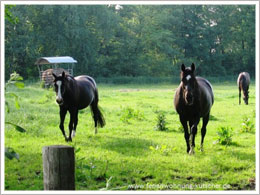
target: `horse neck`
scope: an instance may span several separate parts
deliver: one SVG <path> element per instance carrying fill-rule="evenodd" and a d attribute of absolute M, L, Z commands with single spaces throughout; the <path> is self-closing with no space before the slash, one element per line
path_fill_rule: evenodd
<path fill-rule="evenodd" d="M 65 94 L 64 92 L 65 99 L 71 100 L 73 98 L 74 100 L 77 94 L 78 88 L 76 82 L 76 81 L 73 77 L 69 77 L 68 79 L 69 83 L 67 84 Z"/>
<path fill-rule="evenodd" d="M 196 100 L 199 99 L 200 87 L 198 82 L 195 76 L 195 82 L 194 87 L 195 85 L 194 91 L 194 95 Z"/>
<path fill-rule="evenodd" d="M 197 80 L 195 78 L 195 83 L 194 96 L 196 101 L 199 100 L 200 88 Z M 184 98 L 185 94 L 184 96 L 183 83 L 179 84 L 181 85 L 181 93 L 180 93 L 183 98 Z"/>
<path fill-rule="evenodd" d="M 248 81 L 246 77 L 247 76 L 242 75 L 242 76 L 240 80 L 241 86 L 243 91 L 247 91 L 248 85 Z"/>

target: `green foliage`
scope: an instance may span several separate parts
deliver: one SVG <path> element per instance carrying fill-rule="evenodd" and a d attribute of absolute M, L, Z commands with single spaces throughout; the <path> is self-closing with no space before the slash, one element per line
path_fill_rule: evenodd
<path fill-rule="evenodd" d="M 13 148 L 7 147 L 5 147 L 5 157 L 6 157 L 11 160 L 14 158 L 16 158 L 18 161 L 20 157 L 19 158 L 19 154 L 16 153 Z"/>
<path fill-rule="evenodd" d="M 217 132 L 218 138 L 217 137 L 217 142 L 222 145 L 230 145 L 232 143 L 233 129 L 229 127 L 225 127 L 221 126 L 223 127 L 219 127 Z"/>
<path fill-rule="evenodd" d="M 45 88 L 45 82 L 43 80 L 40 84 L 41 89 L 42 88 Z"/>
<path fill-rule="evenodd" d="M 24 80 L 23 79 L 20 75 L 15 72 L 10 75 L 10 79 L 8 81 L 5 86 L 5 95 L 6 97 L 10 96 L 14 97 L 15 101 L 15 105 L 16 109 L 20 109 L 20 105 L 18 101 L 19 97 L 18 99 L 19 96 L 13 92 L 9 92 L 7 91 L 9 86 L 14 86 L 19 89 L 25 88 L 24 87 L 24 83 L 20 81 Z M 19 159 L 19 154 L 18 154 L 14 151 L 15 150 L 9 147 L 8 147 L 6 148 L 5 149 L 5 156 L 10 159 L 17 158 L 15 159 Z M 18 131 L 22 133 L 26 132 L 26 130 L 20 126 L 16 124 L 11 122 L 5 121 L 5 124 L 11 125 L 12 126 Z M 10 106 L 8 101 L 6 100 L 5 99 L 5 104 L 7 113 L 10 113 Z"/>
<path fill-rule="evenodd" d="M 166 117 L 164 113 L 162 112 L 158 112 L 156 117 L 157 121 L 157 126 L 156 124 L 155 130 L 164 131 L 165 131 L 169 128 L 166 127 L 167 122 L 166 121 Z"/>
<path fill-rule="evenodd" d="M 15 123 L 7 122 L 6 120 L 5 124 L 11 125 L 18 131 L 22 133 L 26 132 L 26 130 L 18 125 L 14 124 Z"/>
<path fill-rule="evenodd" d="M 18 72 L 25 78 L 38 78 L 38 72 L 34 63 L 39 56 L 58 56 L 66 54 L 74 57 L 79 62 L 75 67 L 75 75 L 88 74 L 94 77 L 115 78 L 115 84 L 125 83 L 124 77 L 170 77 L 179 78 L 180 63 L 184 63 L 190 65 L 193 61 L 196 65 L 198 75 L 217 76 L 237 75 L 238 72 L 247 70 L 253 76 L 255 72 L 255 5 L 150 5 L 123 5 L 123 9 L 116 10 L 115 6 L 99 5 L 18 5 L 14 6 L 5 5 L 5 14 L 7 21 L 5 27 L 5 70 L 6 78 L 14 71 Z"/>
<path fill-rule="evenodd" d="M 254 132 L 255 128 L 254 122 L 249 117 L 245 116 L 241 125 L 242 125 L 241 130 L 241 132 Z"/>
<path fill-rule="evenodd" d="M 19 18 L 14 16 L 13 15 L 10 10 L 11 9 L 16 6 L 14 5 L 5 5 L 5 19 L 8 19 L 6 20 L 13 24 L 17 24 L 19 22 Z"/>
<path fill-rule="evenodd" d="M 9 92 L 8 89 L 9 86 L 14 86 L 19 89 L 23 89 L 24 87 L 24 83 L 22 82 L 23 78 L 17 73 L 15 72 L 10 75 L 10 79 L 8 81 L 5 85 L 5 96 L 10 96 L 14 97 L 15 103 L 15 107 L 18 109 L 20 109 L 19 99 L 18 95 L 17 95 L 13 92 Z M 10 111 L 9 103 L 6 101 L 5 100 L 5 104 L 7 111 L 8 114 Z"/>
<path fill-rule="evenodd" d="M 160 145 L 162 146 L 157 145 L 154 147 L 155 146 L 150 146 L 149 149 L 154 152 L 158 152 L 163 155 L 167 156 L 171 153 L 174 153 L 175 152 L 177 148 L 176 147 L 170 148 L 172 147 L 167 147 L 167 145 Z"/>
<path fill-rule="evenodd" d="M 141 110 L 136 110 L 130 107 L 124 107 L 121 111 L 121 115 L 120 120 L 124 122 L 125 123 L 130 123 L 130 120 L 142 120 L 144 119 L 144 115 L 143 112 L 139 111 Z"/>

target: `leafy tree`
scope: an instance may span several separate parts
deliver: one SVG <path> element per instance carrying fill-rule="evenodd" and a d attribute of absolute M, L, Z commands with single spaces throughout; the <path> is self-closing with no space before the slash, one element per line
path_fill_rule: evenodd
<path fill-rule="evenodd" d="M 197 65 L 197 71 L 199 75 L 215 76 L 236 75 L 241 71 L 248 71 L 254 78 L 255 70 L 255 5 L 123 5 L 118 10 L 116 6 L 99 5 L 17 5 L 6 7 L 5 13 L 6 20 L 5 33 L 5 69 L 6 78 L 15 71 L 22 75 L 25 79 L 38 77 L 38 71 L 34 63 L 38 57 L 47 56 L 62 56 L 69 55 L 77 59 L 78 63 L 75 67 L 75 75 L 87 74 L 97 77 L 130 76 L 145 76 L 158 77 L 179 75 L 179 67 L 181 63 L 189 64 L 193 62 Z"/>

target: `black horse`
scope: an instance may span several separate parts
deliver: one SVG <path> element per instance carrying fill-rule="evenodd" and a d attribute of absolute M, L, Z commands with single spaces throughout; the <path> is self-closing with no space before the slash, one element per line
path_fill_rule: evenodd
<path fill-rule="evenodd" d="M 199 77 L 195 77 L 194 73 L 195 69 L 195 65 L 192 63 L 191 67 L 187 68 L 182 63 L 181 70 L 181 82 L 179 86 L 176 91 L 174 99 L 174 105 L 184 129 L 186 143 L 187 145 L 187 153 L 192 154 L 194 153 L 195 142 L 195 138 L 197 131 L 197 126 L 199 122 L 201 117 L 203 118 L 203 123 L 201 131 L 201 151 L 203 151 L 203 143 L 206 132 L 206 127 L 209 121 L 210 111 L 214 101 L 214 97 L 212 87 L 210 83 L 206 79 Z M 189 122 L 190 134 L 188 130 L 188 127 L 187 122 Z"/>
<path fill-rule="evenodd" d="M 92 113 L 93 118 L 95 123 L 95 133 L 97 133 L 97 126 L 103 127 L 105 125 L 105 121 L 103 116 L 98 106 L 98 102 L 99 100 L 98 95 L 98 91 L 94 79 L 86 75 L 74 77 L 67 75 L 63 72 L 60 76 L 53 74 L 54 78 L 54 88 L 56 92 L 56 101 L 59 105 L 60 109 L 60 128 L 64 136 L 66 141 L 72 141 L 72 137 L 74 137 L 76 132 L 76 128 L 78 123 L 78 110 L 84 109 L 90 105 Z M 66 136 L 64 129 L 64 122 L 67 111 L 69 111 L 70 115 L 69 130 L 69 137 Z"/>
<path fill-rule="evenodd" d="M 249 91 L 250 77 L 249 73 L 245 72 L 243 72 L 239 74 L 237 81 L 237 83 L 239 91 L 239 104 L 241 104 L 241 89 L 243 92 L 243 99 L 246 105 L 248 105 L 249 93 Z"/>

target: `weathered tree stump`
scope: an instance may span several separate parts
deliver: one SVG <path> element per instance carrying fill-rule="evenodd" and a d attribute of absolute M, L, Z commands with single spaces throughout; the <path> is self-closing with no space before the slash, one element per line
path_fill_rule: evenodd
<path fill-rule="evenodd" d="M 74 148 L 69 146 L 58 145 L 54 145 L 52 146 L 47 146 L 43 147 L 42 151 L 43 165 L 44 189 L 45 190 L 75 190 L 75 165 Z"/>

